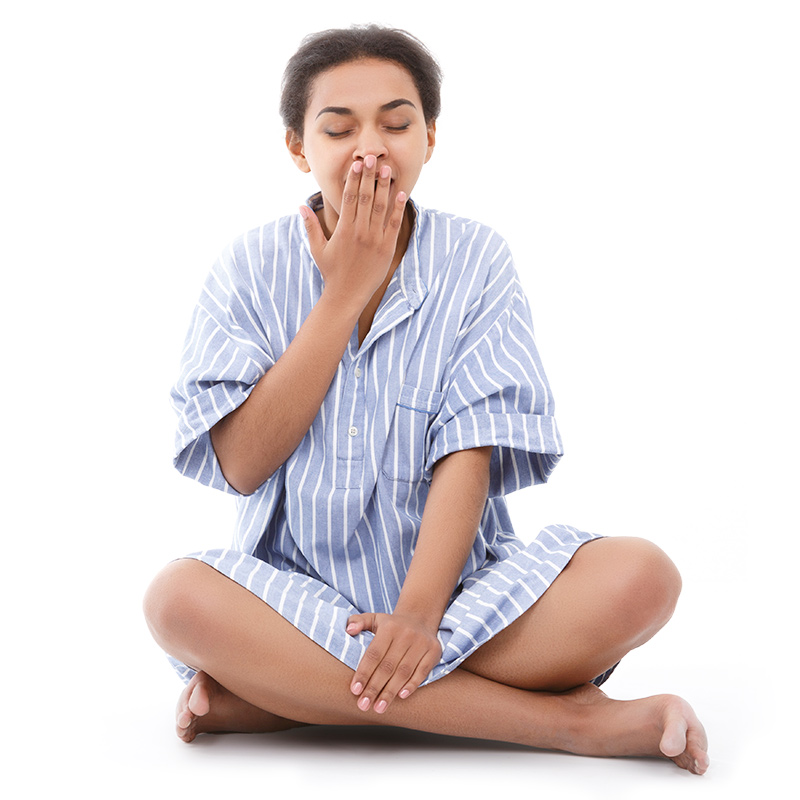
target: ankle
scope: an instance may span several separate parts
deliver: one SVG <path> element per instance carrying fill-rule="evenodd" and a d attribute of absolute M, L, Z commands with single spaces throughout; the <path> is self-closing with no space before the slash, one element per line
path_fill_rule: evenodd
<path fill-rule="evenodd" d="M 595 753 L 598 745 L 598 714 L 604 712 L 597 706 L 607 699 L 601 691 L 592 685 L 588 684 L 569 691 L 550 695 L 556 709 L 548 748 L 579 754 Z"/>

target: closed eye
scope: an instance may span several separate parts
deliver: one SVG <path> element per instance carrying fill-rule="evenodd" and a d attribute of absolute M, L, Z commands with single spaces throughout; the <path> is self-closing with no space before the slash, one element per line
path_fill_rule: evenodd
<path fill-rule="evenodd" d="M 324 134 L 331 138 L 342 138 L 353 132 L 352 130 L 338 131 L 325 130 Z M 386 126 L 385 130 L 395 133 L 399 133 L 408 130 L 410 126 L 410 123 L 406 123 L 399 126 Z"/>

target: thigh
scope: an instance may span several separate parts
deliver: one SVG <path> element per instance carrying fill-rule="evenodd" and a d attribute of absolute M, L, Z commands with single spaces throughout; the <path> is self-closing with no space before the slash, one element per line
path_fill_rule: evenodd
<path fill-rule="evenodd" d="M 496 681 L 521 688 L 560 691 L 588 682 L 613 666 L 628 652 L 648 639 L 670 618 L 680 589 L 680 578 L 673 564 L 659 548 L 641 538 L 606 538 L 589 542 L 581 547 L 561 574 L 533 606 L 465 661 L 464 668 Z"/>
<path fill-rule="evenodd" d="M 212 615 L 231 597 L 238 597 L 237 587 L 248 593 L 257 602 L 248 604 L 254 610 L 259 603 L 265 607 L 264 620 L 271 618 L 269 611 L 274 611 L 302 634 L 352 669 L 356 669 L 373 636 L 367 632 L 352 636 L 346 633 L 347 621 L 350 615 L 358 611 L 351 603 L 332 587 L 315 578 L 293 570 L 279 569 L 256 557 L 236 550 L 208 550 L 169 565 L 164 574 L 173 602 L 177 602 L 191 620 L 197 615 L 192 610 L 197 603 L 205 604 L 205 613 Z M 201 583 L 205 588 L 198 590 Z M 221 586 L 229 591 L 222 592 Z"/>
<path fill-rule="evenodd" d="M 200 671 L 206 672 L 238 697 L 278 715 L 293 719 L 292 713 L 301 703 L 294 702 L 312 685 L 318 693 L 326 691 L 348 698 L 352 670 L 305 635 L 279 613 L 248 590 L 203 562 L 192 559 L 183 559 L 171 563 L 154 579 L 145 598 L 145 614 L 153 636 L 164 651 Z"/>

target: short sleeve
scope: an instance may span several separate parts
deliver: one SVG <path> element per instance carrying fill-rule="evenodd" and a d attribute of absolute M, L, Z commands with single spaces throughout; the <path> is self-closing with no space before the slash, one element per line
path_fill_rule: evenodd
<path fill-rule="evenodd" d="M 216 423 L 243 403 L 254 386 L 274 362 L 263 306 L 252 285 L 237 267 L 235 256 L 233 251 L 220 257 L 209 274 L 192 317 L 181 360 L 179 377 L 171 392 L 171 400 L 178 417 L 175 445 L 174 465 L 183 474 L 211 487 L 237 494 L 224 478 L 211 443 L 209 431 Z"/>
<path fill-rule="evenodd" d="M 490 496 L 502 495 L 530 485 L 545 482 L 555 467 L 563 451 L 553 411 L 554 403 L 534 339 L 529 305 L 512 267 L 513 276 L 499 297 L 488 290 L 470 317 L 455 347 L 447 377 L 444 402 L 431 430 L 431 446 L 426 467 L 431 470 L 437 460 L 455 451 L 491 445 L 495 446 L 491 466 Z"/>

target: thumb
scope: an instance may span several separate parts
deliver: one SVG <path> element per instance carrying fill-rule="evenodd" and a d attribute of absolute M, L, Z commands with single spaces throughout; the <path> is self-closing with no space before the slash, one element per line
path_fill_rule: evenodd
<path fill-rule="evenodd" d="M 312 253 L 316 257 L 324 248 L 327 242 L 319 220 L 313 210 L 303 204 L 299 210 L 307 232 Z"/>
<path fill-rule="evenodd" d="M 354 636 L 366 630 L 374 632 L 375 626 L 375 613 L 367 613 L 363 614 L 351 615 L 348 619 L 348 623 L 346 629 L 347 633 Z"/>

